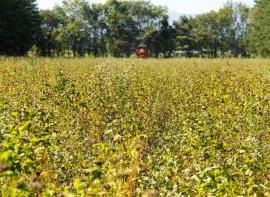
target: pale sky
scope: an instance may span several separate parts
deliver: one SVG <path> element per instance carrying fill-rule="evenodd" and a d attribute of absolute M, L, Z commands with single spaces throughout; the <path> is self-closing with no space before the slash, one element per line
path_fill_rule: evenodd
<path fill-rule="evenodd" d="M 223 6 L 223 4 L 228 1 L 226 0 L 151 0 L 152 3 L 156 5 L 161 5 L 166 6 L 168 7 L 170 12 L 176 12 L 184 14 L 199 14 L 207 12 L 214 10 L 218 10 L 219 8 Z M 56 4 L 58 4 L 62 2 L 62 0 L 37 0 L 40 9 L 47 9 L 51 8 Z M 232 0 L 235 1 L 240 1 L 245 3 L 250 6 L 254 5 L 254 0 Z M 89 2 L 99 2 L 103 3 L 107 0 L 89 0 Z"/>

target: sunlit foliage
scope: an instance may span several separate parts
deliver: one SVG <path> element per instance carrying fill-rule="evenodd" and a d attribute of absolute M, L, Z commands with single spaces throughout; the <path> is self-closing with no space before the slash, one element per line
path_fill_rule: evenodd
<path fill-rule="evenodd" d="M 73 195 L 86 196 L 218 196 L 228 196 L 269 195 L 270 177 L 270 77 L 268 60 L 144 60 L 104 59 L 76 59 L 70 60 L 62 59 L 13 59 L 3 58 L 0 63 L 0 186 L 1 196 L 30 196 L 36 194 L 40 196 Z"/>

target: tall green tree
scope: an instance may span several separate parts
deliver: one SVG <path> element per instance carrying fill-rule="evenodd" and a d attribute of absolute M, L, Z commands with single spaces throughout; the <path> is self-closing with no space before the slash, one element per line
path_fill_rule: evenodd
<path fill-rule="evenodd" d="M 216 12 L 212 11 L 212 12 L 200 15 L 195 18 L 194 23 L 195 27 L 193 30 L 193 34 L 196 47 L 196 50 L 201 52 L 201 54 L 206 53 L 208 54 L 208 57 L 213 57 L 211 58 L 217 57 L 218 50 L 220 46 L 219 37 L 218 33 L 219 33 L 218 15 Z"/>
<path fill-rule="evenodd" d="M 40 15 L 42 19 L 41 27 L 41 31 L 39 35 L 38 34 L 38 39 L 36 44 L 38 51 L 37 50 L 38 55 L 45 56 L 53 56 L 54 54 L 55 49 L 58 55 L 59 56 L 62 51 L 62 43 L 57 41 L 56 36 L 57 29 L 59 29 L 63 23 L 62 24 L 61 18 L 58 14 L 55 9 L 52 10 L 42 10 L 40 11 Z"/>
<path fill-rule="evenodd" d="M 89 9 L 89 5 L 87 1 L 85 0 L 64 0 L 62 8 L 66 17 L 67 24 L 62 28 L 61 35 L 71 49 L 73 53 L 74 56 L 84 56 L 89 40 L 87 36 L 87 32 L 89 31 L 89 27 L 88 22 L 85 18 L 85 12 Z"/>
<path fill-rule="evenodd" d="M 184 53 L 183 55 L 190 57 L 193 55 L 194 45 L 193 31 L 194 25 L 194 19 L 191 17 L 189 17 L 184 15 L 180 17 L 179 20 L 174 22 L 175 36 L 175 41 L 176 49 Z"/>
<path fill-rule="evenodd" d="M 129 13 L 129 8 L 127 3 L 116 0 L 109 0 L 106 4 L 106 19 L 107 30 L 106 34 L 107 42 L 107 47 L 108 51 L 111 55 L 115 57 L 119 57 L 123 55 L 128 56 L 132 55 L 131 54 L 131 46 L 134 41 L 136 38 L 136 26 L 135 22 L 132 17 Z"/>
<path fill-rule="evenodd" d="M 25 55 L 33 45 L 40 28 L 40 19 L 38 10 L 34 0 L 1 0 L 0 3 L 0 54 L 5 55 L 9 55 L 18 56 Z"/>
<path fill-rule="evenodd" d="M 222 48 L 223 51 L 230 51 L 231 55 L 235 56 L 236 57 L 240 55 L 245 56 L 247 55 L 247 42 L 246 44 L 247 38 L 247 30 L 249 9 L 246 5 L 242 3 L 239 3 L 227 2 L 224 7 L 218 11 L 219 19 L 219 24 L 220 22 L 222 28 L 220 29 Z"/>
<path fill-rule="evenodd" d="M 175 48 L 175 31 L 171 25 L 169 25 L 168 17 L 166 14 L 161 20 L 161 26 L 159 32 L 159 39 L 161 47 L 161 51 L 162 53 L 164 58 L 170 57 Z"/>
<path fill-rule="evenodd" d="M 263 57 L 270 57 L 270 1 L 268 0 L 258 0 L 254 1 L 256 2 L 254 9 L 252 11 L 250 16 L 249 37 L 250 50 L 254 53 Z"/>
<path fill-rule="evenodd" d="M 96 57 L 99 56 L 103 56 L 107 55 L 106 44 L 106 37 L 105 39 L 106 31 L 107 27 L 105 21 L 105 5 L 101 4 L 91 4 L 85 9 L 84 14 L 84 18 L 87 22 L 87 27 L 88 25 L 87 32 L 88 43 L 87 48 L 87 52 L 89 55 L 91 54 Z"/>

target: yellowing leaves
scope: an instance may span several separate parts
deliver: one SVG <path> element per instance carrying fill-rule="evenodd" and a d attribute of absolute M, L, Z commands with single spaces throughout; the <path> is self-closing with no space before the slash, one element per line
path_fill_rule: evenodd
<path fill-rule="evenodd" d="M 197 59 L 185 60 L 181 59 L 159 60 L 150 59 L 143 61 L 124 59 L 37 59 L 29 65 L 28 59 L 4 59 L 5 63 L 0 69 L 5 79 L 0 85 L 0 186 L 0 191 L 7 197 L 12 190 L 18 196 L 40 195 L 55 196 L 59 195 L 68 196 L 200 196 L 246 196 L 269 193 L 270 172 L 269 167 L 270 151 L 269 147 L 270 109 L 270 95 L 269 60 L 205 60 Z"/>

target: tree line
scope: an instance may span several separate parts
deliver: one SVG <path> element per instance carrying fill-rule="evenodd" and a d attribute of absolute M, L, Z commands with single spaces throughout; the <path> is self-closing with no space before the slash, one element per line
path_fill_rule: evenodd
<path fill-rule="evenodd" d="M 150 50 L 153 57 L 170 57 L 174 56 L 197 57 L 244 57 L 259 56 L 266 57 L 270 56 L 270 0 L 257 0 L 255 5 L 252 9 L 242 3 L 227 2 L 220 10 L 194 16 L 184 15 L 170 25 L 168 11 L 164 6 L 155 6 L 150 1 L 140 0 L 107 0 L 105 4 L 90 3 L 86 0 L 64 0 L 62 4 L 48 10 L 38 10 L 35 0 L 1 0 L 0 5 L 0 55 L 22 56 L 30 51 L 40 56 L 53 57 L 67 56 L 72 57 L 92 56 L 97 57 L 111 56 L 116 57 L 129 57 L 134 54 L 136 47 L 140 44 L 145 44 Z"/>

